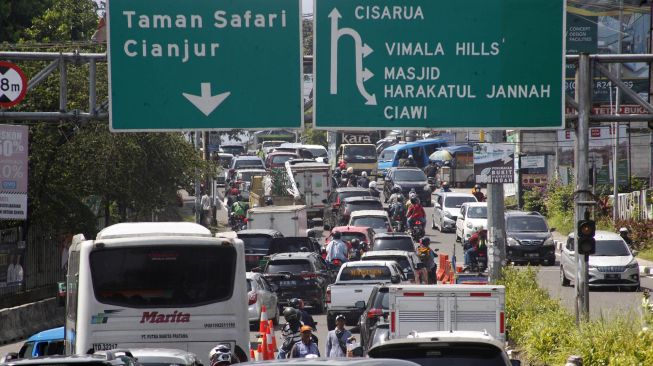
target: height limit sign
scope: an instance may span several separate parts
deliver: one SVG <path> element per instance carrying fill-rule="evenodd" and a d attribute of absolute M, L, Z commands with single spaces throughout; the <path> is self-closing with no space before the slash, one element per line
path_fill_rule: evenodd
<path fill-rule="evenodd" d="M 12 63 L 4 61 L 0 61 L 0 108 L 9 108 L 15 106 L 23 100 L 26 94 L 27 88 L 27 78 L 21 69 L 16 65 Z"/>

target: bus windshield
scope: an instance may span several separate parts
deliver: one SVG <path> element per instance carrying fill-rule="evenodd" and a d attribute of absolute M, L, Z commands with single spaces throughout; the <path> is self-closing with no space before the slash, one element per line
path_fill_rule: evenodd
<path fill-rule="evenodd" d="M 377 161 L 375 145 L 344 145 L 344 160 L 348 162 L 355 163 L 369 163 Z"/>
<path fill-rule="evenodd" d="M 237 253 L 233 247 L 187 246 L 164 246 L 126 247 L 95 250 L 90 255 L 91 276 L 96 299 L 101 303 L 129 307 L 168 307 L 195 306 L 227 300 L 232 297 Z"/>

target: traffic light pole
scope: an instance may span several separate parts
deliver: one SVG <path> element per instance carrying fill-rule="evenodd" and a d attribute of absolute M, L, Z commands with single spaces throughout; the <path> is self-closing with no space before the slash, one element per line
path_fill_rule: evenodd
<path fill-rule="evenodd" d="M 590 58 L 588 53 L 580 53 L 576 75 L 576 100 L 578 104 L 578 120 L 576 126 L 575 153 L 576 184 L 575 201 L 575 223 L 588 217 L 589 209 L 587 204 L 590 200 L 588 155 L 589 133 L 589 120 L 591 109 L 592 81 Z M 575 248 L 577 268 L 575 282 L 576 299 L 575 304 L 576 323 L 579 324 L 581 319 L 589 320 L 589 298 L 588 275 L 588 255 L 579 254 L 579 236 L 576 232 L 574 249 Z"/>
<path fill-rule="evenodd" d="M 489 279 L 491 283 L 496 283 L 497 280 L 501 279 L 502 268 L 506 263 L 506 242 L 505 227 L 504 204 L 504 193 L 503 184 L 493 183 L 488 183 L 487 188 L 488 216 L 488 238 L 489 242 L 488 251 L 488 265 Z M 502 137 L 501 131 L 492 131 L 492 143 L 500 142 Z"/>

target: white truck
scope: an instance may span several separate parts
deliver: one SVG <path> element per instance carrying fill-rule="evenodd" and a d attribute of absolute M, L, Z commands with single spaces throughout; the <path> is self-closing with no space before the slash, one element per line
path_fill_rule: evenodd
<path fill-rule="evenodd" d="M 335 329 L 335 316 L 340 315 L 345 316 L 347 325 L 353 325 L 357 324 L 361 315 L 365 309 L 365 302 L 369 300 L 370 295 L 375 285 L 379 283 L 399 283 L 403 280 L 402 272 L 398 265 L 395 261 L 377 260 L 372 260 L 368 261 L 357 261 L 344 263 L 341 267 L 335 282 L 327 287 L 326 293 L 327 313 L 327 326 L 329 330 Z"/>
<path fill-rule="evenodd" d="M 328 164 L 316 162 L 312 160 L 298 159 L 300 160 L 290 160 L 285 163 L 291 194 L 297 199 L 303 200 L 307 208 L 307 219 L 322 218 L 325 205 L 323 201 L 326 200 L 331 189 L 331 181 L 329 173 L 330 168 Z"/>
<path fill-rule="evenodd" d="M 282 233 L 284 237 L 305 237 L 307 234 L 307 213 L 305 205 L 293 205 L 289 206 L 268 206 L 249 209 L 247 213 L 247 229 L 269 229 L 276 230 Z"/>
<path fill-rule="evenodd" d="M 501 342 L 505 342 L 505 287 L 496 285 L 389 285 L 390 339 L 406 338 L 412 332 L 451 331 L 485 331 Z"/>

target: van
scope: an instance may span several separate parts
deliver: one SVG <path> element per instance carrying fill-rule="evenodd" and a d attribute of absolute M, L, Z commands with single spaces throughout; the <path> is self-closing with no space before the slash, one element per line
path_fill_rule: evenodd
<path fill-rule="evenodd" d="M 43 356 L 62 355 L 65 353 L 64 338 L 64 327 L 56 327 L 58 328 L 49 329 L 35 334 L 28 338 L 27 340 L 20 349 L 18 353 L 18 358 L 30 358 Z"/>
<path fill-rule="evenodd" d="M 359 175 L 364 171 L 371 177 L 376 176 L 377 172 L 377 158 L 375 145 L 371 144 L 341 144 L 338 151 L 336 164 L 343 160 L 346 163 L 347 167 L 353 167 L 355 175 Z"/>
<path fill-rule="evenodd" d="M 428 165 L 429 157 L 431 154 L 440 148 L 447 145 L 447 141 L 444 139 L 426 139 L 407 143 L 404 142 L 388 147 L 382 151 L 379 157 L 377 169 L 380 175 L 384 176 L 391 167 L 400 167 L 400 161 L 407 158 L 412 155 L 417 165 L 417 167 L 422 168 Z"/>

